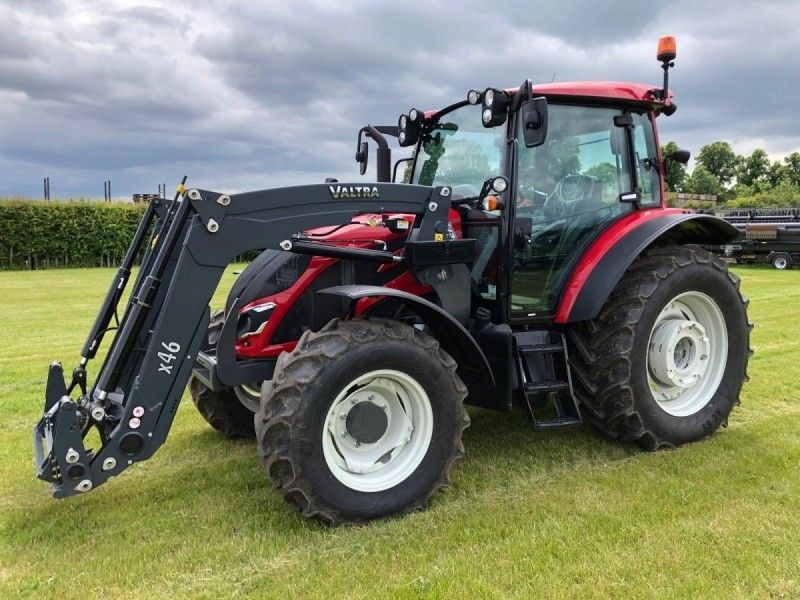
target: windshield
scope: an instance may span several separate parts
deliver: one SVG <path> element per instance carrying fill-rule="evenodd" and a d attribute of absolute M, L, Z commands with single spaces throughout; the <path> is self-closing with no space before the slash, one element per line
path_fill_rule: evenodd
<path fill-rule="evenodd" d="M 417 153 L 412 183 L 431 186 L 452 186 L 454 194 L 462 197 L 477 196 L 485 179 L 501 174 L 501 163 L 505 138 L 505 126 L 484 128 L 481 122 L 481 105 L 465 105 L 441 117 L 439 123 L 425 136 Z"/>

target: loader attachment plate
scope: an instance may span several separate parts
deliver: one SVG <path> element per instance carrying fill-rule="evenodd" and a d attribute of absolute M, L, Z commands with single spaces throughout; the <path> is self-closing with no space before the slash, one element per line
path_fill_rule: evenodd
<path fill-rule="evenodd" d="M 89 465 L 92 455 L 84 448 L 79 406 L 66 395 L 66 389 L 60 364 L 56 363 L 50 367 L 44 414 L 33 430 L 33 439 L 37 478 L 53 483 L 53 496 L 59 498 L 90 490 L 93 485 Z"/>

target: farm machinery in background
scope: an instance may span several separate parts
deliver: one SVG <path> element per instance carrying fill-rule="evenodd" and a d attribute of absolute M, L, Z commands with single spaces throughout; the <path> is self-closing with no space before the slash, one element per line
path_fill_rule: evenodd
<path fill-rule="evenodd" d="M 724 210 L 718 215 L 737 229 L 739 235 L 728 243 L 711 249 L 743 264 L 764 263 L 772 265 L 775 269 L 784 270 L 800 263 L 800 208 L 767 208 L 765 209 L 732 209 Z"/>
<path fill-rule="evenodd" d="M 151 200 L 67 383 L 60 362 L 50 366 L 43 416 L 33 429 L 38 477 L 52 484 L 56 498 L 86 493 L 154 454 L 166 439 L 187 383 L 194 403 L 210 425 L 227 436 L 254 436 L 265 474 L 284 498 L 304 515 L 331 524 L 360 522 L 419 509 L 449 480 L 452 463 L 463 454 L 462 433 L 469 421 L 463 402 L 501 411 L 522 408 L 539 431 L 590 423 L 606 437 L 652 450 L 704 439 L 726 423 L 746 376 L 751 328 L 737 278 L 701 244 L 725 245 L 737 236 L 737 228 L 716 217 L 665 207 L 664 161 L 686 161 L 687 151 L 661 157 L 655 121 L 676 112 L 666 81 L 676 53 L 673 37 L 660 40 L 658 57 L 664 72 L 663 86 L 613 82 L 523 84 L 517 89 L 474 89 L 450 106 L 434 111 L 409 110 L 394 126 L 365 126 L 359 133 L 356 158 L 365 173 L 371 142 L 377 145 L 377 182 L 335 182 L 231 194 L 180 186 L 176 198 Z M 230 260 L 254 248 L 264 250 L 239 276 L 222 311 L 211 314 L 208 304 Z M 94 383 L 89 383 L 88 368 L 111 329 L 114 335 Z M 413 151 L 410 162 L 392 167 L 387 136 Z M 116 327 L 112 325 L 136 259 L 143 252 L 142 264 Z M 100 438 L 94 448 L 84 445 L 90 431 Z"/>

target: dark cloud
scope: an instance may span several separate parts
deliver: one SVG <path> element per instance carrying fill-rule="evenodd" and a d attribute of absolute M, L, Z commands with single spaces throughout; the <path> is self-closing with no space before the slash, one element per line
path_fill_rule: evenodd
<path fill-rule="evenodd" d="M 797 1 L 701 3 L 683 1 L 655 4 L 638 1 L 553 3 L 516 0 L 501 4 L 471 1 L 434 3 L 412 0 L 401 3 L 300 1 L 260 3 L 213 1 L 132 2 L 100 0 L 68 3 L 41 0 L 34 3 L 0 2 L 0 195 L 39 194 L 41 177 L 50 175 L 54 195 L 99 195 L 102 180 L 111 178 L 116 192 L 125 195 L 177 179 L 185 172 L 203 187 L 230 190 L 318 181 L 328 175 L 357 179 L 353 155 L 356 129 L 365 122 L 392 123 L 409 107 L 433 108 L 460 99 L 469 87 L 514 86 L 528 76 L 539 82 L 596 79 L 660 81 L 661 73 L 653 57 L 658 36 L 671 32 L 678 37 L 679 55 L 671 82 L 680 108 L 675 117 L 660 119 L 663 140 L 672 139 L 693 150 L 714 139 L 729 139 L 741 153 L 759 146 L 778 156 L 800 148 L 800 126 L 793 100 L 800 87 L 800 5 Z"/>

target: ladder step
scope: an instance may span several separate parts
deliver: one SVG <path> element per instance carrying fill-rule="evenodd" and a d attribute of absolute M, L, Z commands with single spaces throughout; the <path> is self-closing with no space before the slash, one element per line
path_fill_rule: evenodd
<path fill-rule="evenodd" d="M 525 345 L 521 345 L 518 347 L 520 354 L 543 353 L 551 353 L 563 351 L 563 346 L 560 344 L 537 344 L 533 345 L 527 344 Z"/>
<path fill-rule="evenodd" d="M 565 381 L 542 381 L 544 382 L 528 383 L 524 384 L 523 390 L 525 394 L 560 391 L 565 390 L 569 390 L 569 383 Z"/>
<path fill-rule="evenodd" d="M 540 420 L 536 420 L 534 424 L 537 429 L 546 429 L 579 425 L 583 422 L 580 418 L 570 417 L 557 418 Z"/>

